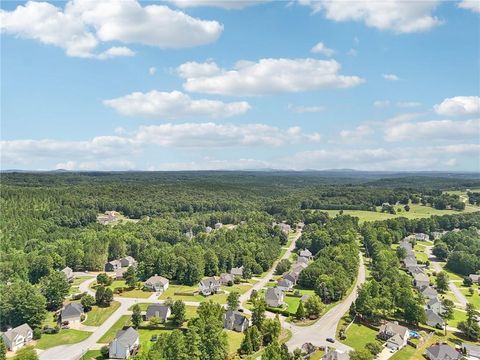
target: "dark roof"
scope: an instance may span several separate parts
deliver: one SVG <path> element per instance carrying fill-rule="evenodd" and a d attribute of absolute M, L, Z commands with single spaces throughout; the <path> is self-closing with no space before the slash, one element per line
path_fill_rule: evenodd
<path fill-rule="evenodd" d="M 233 327 L 242 326 L 246 322 L 248 322 L 248 319 L 241 313 L 237 311 L 229 310 L 225 313 L 225 323 L 231 323 Z"/>
<path fill-rule="evenodd" d="M 201 286 L 206 287 L 212 287 L 219 286 L 220 284 L 218 279 L 214 277 L 209 277 L 202 279 L 200 282 Z"/>
<path fill-rule="evenodd" d="M 33 332 L 29 325 L 25 323 L 7 331 L 3 334 L 6 338 L 8 338 L 11 342 L 19 335 L 25 338 L 26 338 L 29 332 Z"/>
<path fill-rule="evenodd" d="M 437 345 L 433 345 L 426 350 L 432 355 L 434 359 L 443 360 L 454 360 L 459 359 L 462 357 L 460 353 L 450 346 L 445 344 L 441 344 Z"/>
<path fill-rule="evenodd" d="M 134 328 L 130 327 L 125 330 L 121 330 L 117 332 L 116 337 L 117 341 L 126 347 L 131 347 L 137 340 L 139 336 L 137 331 Z"/>
<path fill-rule="evenodd" d="M 147 308 L 146 315 L 148 318 L 153 317 L 158 317 L 162 319 L 166 319 L 168 314 L 169 306 L 162 304 L 152 304 Z"/>
<path fill-rule="evenodd" d="M 278 288 L 268 288 L 266 294 L 266 299 L 277 300 L 281 299 L 283 296 L 283 292 Z"/>
<path fill-rule="evenodd" d="M 61 316 L 62 318 L 64 317 L 81 316 L 81 314 L 85 312 L 84 311 L 83 306 L 79 303 L 70 303 L 66 305 L 65 306 L 61 312 Z"/>

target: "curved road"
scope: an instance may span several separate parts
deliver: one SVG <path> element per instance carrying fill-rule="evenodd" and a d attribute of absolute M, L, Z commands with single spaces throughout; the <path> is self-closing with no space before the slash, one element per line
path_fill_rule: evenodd
<path fill-rule="evenodd" d="M 355 300 L 357 296 L 358 287 L 365 282 L 365 267 L 362 254 L 360 252 L 360 263 L 355 287 L 352 291 L 343 301 L 332 308 L 317 321 L 312 326 L 300 327 L 290 323 L 284 322 L 284 326 L 292 331 L 292 337 L 286 344 L 290 350 L 301 347 L 304 343 L 309 342 L 316 346 L 325 346 L 334 347 L 342 351 L 349 351 L 353 349 L 343 344 L 336 340 L 334 344 L 326 342 L 326 338 L 330 338 L 335 339 L 337 326 L 341 319 L 349 310 L 351 305 Z"/>

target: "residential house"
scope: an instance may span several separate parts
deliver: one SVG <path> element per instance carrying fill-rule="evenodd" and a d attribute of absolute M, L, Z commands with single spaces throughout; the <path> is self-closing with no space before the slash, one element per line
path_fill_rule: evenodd
<path fill-rule="evenodd" d="M 330 349 L 323 355 L 322 360 L 349 360 L 350 358 L 348 353 L 347 352 L 343 352 L 339 350 L 334 349 Z"/>
<path fill-rule="evenodd" d="M 32 341 L 33 337 L 33 332 L 29 325 L 25 323 L 12 329 L 10 329 L 3 333 L 1 335 L 6 346 L 9 350 L 14 352 L 26 345 L 27 345 Z"/>
<path fill-rule="evenodd" d="M 288 235 L 291 230 L 291 226 L 289 224 L 283 223 L 279 223 L 278 226 L 279 226 L 282 233 L 286 235 Z"/>
<path fill-rule="evenodd" d="M 243 265 L 239 267 L 235 267 L 231 268 L 230 273 L 231 275 L 236 276 L 243 277 L 244 270 L 244 266 Z"/>
<path fill-rule="evenodd" d="M 227 273 L 224 273 L 220 274 L 220 283 L 225 286 L 232 286 L 234 282 L 234 275 Z"/>
<path fill-rule="evenodd" d="M 469 277 L 471 279 L 473 283 L 480 284 L 480 275 L 476 274 L 470 274 Z"/>
<path fill-rule="evenodd" d="M 124 273 L 128 270 L 128 267 L 124 267 L 126 268 L 120 268 L 116 270 L 115 271 L 115 279 L 119 280 L 124 278 L 123 277 Z"/>
<path fill-rule="evenodd" d="M 407 239 L 406 238 L 401 241 L 400 240 L 399 246 L 400 248 L 404 248 L 407 252 L 408 253 L 413 251 L 412 243 Z"/>
<path fill-rule="evenodd" d="M 223 227 L 223 224 L 221 222 L 217 222 L 214 226 L 215 229 L 219 229 Z"/>
<path fill-rule="evenodd" d="M 127 256 L 121 259 L 120 260 L 121 266 L 124 267 L 128 267 L 132 266 L 136 267 L 137 265 L 137 261 L 131 256 Z"/>
<path fill-rule="evenodd" d="M 299 256 L 302 257 L 307 258 L 309 260 L 313 259 L 313 254 L 307 249 L 305 249 L 300 251 Z"/>
<path fill-rule="evenodd" d="M 441 316 L 439 315 L 431 309 L 427 309 L 425 312 L 426 318 L 426 324 L 432 327 L 435 327 L 441 329 L 445 326 L 445 324 Z"/>
<path fill-rule="evenodd" d="M 403 263 L 406 268 L 408 268 L 413 266 L 417 266 L 418 264 L 417 260 L 414 254 L 410 254 L 412 255 L 408 255 L 403 259 Z"/>
<path fill-rule="evenodd" d="M 462 358 L 462 354 L 449 345 L 443 344 L 438 344 L 429 347 L 426 351 L 425 355 L 427 359 L 432 360 L 459 360 Z"/>
<path fill-rule="evenodd" d="M 309 259 L 304 257 L 298 257 L 296 263 L 299 264 L 303 264 L 307 265 L 309 261 Z"/>
<path fill-rule="evenodd" d="M 294 284 L 292 285 L 296 285 L 297 279 L 298 281 L 299 273 L 291 271 L 287 273 L 286 273 L 282 276 L 284 280 L 285 279 L 290 281 Z"/>
<path fill-rule="evenodd" d="M 429 277 L 426 274 L 422 273 L 418 273 L 413 276 L 414 278 L 414 284 L 417 289 L 422 289 L 426 287 L 429 287 L 430 283 Z"/>
<path fill-rule="evenodd" d="M 480 345 L 476 345 L 472 344 L 462 343 L 462 352 L 466 355 L 468 359 L 480 359 Z"/>
<path fill-rule="evenodd" d="M 230 330 L 241 332 L 245 331 L 248 328 L 249 324 L 249 320 L 245 315 L 238 311 L 228 310 L 227 310 L 224 317 L 224 328 Z"/>
<path fill-rule="evenodd" d="M 429 240 L 429 236 L 427 234 L 421 233 L 416 233 L 415 235 L 415 239 L 418 241 L 427 241 Z"/>
<path fill-rule="evenodd" d="M 73 271 L 70 267 L 66 267 L 60 271 L 63 273 L 64 273 L 65 276 L 68 282 L 69 282 L 73 281 L 74 277 L 74 275 Z"/>
<path fill-rule="evenodd" d="M 171 313 L 171 311 L 170 306 L 163 304 L 151 304 L 147 309 L 145 317 L 146 320 L 150 320 L 152 317 L 156 317 L 160 318 L 161 321 L 165 322 L 170 317 Z"/>
<path fill-rule="evenodd" d="M 199 289 L 200 293 L 206 296 L 213 294 L 215 294 L 219 290 L 221 285 L 219 280 L 215 277 L 209 277 L 202 279 L 199 283 Z"/>
<path fill-rule="evenodd" d="M 413 276 L 417 275 L 415 274 L 425 273 L 424 270 L 424 268 L 418 265 L 414 265 L 414 266 L 407 267 L 407 271 Z"/>
<path fill-rule="evenodd" d="M 144 286 L 150 290 L 152 291 L 159 292 L 163 292 L 167 290 L 169 286 L 169 280 L 166 278 L 155 274 L 155 275 L 151 277 L 145 282 Z"/>
<path fill-rule="evenodd" d="M 428 286 L 421 289 L 421 293 L 425 299 L 434 299 L 438 297 L 438 292 L 433 287 L 429 286 Z"/>
<path fill-rule="evenodd" d="M 309 265 L 303 262 L 297 262 L 293 264 L 291 268 L 291 271 L 299 274 L 300 273 Z"/>
<path fill-rule="evenodd" d="M 269 307 L 280 307 L 283 305 L 284 301 L 284 294 L 282 290 L 278 288 L 268 288 L 266 294 L 265 298 L 266 302 Z"/>
<path fill-rule="evenodd" d="M 426 309 L 429 309 L 433 311 L 438 314 L 442 314 L 445 310 L 441 302 L 438 298 L 434 297 L 436 298 L 429 299 L 426 305 Z"/>
<path fill-rule="evenodd" d="M 283 291 L 291 291 L 294 285 L 290 280 L 286 279 L 279 279 L 277 283 L 277 287 Z"/>
<path fill-rule="evenodd" d="M 378 337 L 381 339 L 386 340 L 386 346 L 390 349 L 394 350 L 398 350 L 402 348 L 407 345 L 409 335 L 409 331 L 407 327 L 402 326 L 395 322 L 388 322 L 380 326 Z"/>
<path fill-rule="evenodd" d="M 73 325 L 80 324 L 82 320 L 82 315 L 84 315 L 84 311 L 83 306 L 79 303 L 70 303 L 65 305 L 61 311 L 60 316 L 61 314 L 61 322 L 69 325 Z"/>
<path fill-rule="evenodd" d="M 115 337 L 113 341 L 109 345 L 109 358 L 116 359 L 126 359 L 136 352 L 138 348 L 139 344 L 139 334 L 134 328 L 130 327 L 125 330 L 121 330 L 117 332 Z"/>
<path fill-rule="evenodd" d="M 105 265 L 105 271 L 108 272 L 113 272 L 120 268 L 122 268 L 122 264 L 121 264 L 120 260 L 114 260 L 107 262 Z"/>

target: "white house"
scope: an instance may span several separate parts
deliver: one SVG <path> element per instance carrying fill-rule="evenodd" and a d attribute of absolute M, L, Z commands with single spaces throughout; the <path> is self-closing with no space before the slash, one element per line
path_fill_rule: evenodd
<path fill-rule="evenodd" d="M 236 276 L 243 277 L 244 267 L 243 265 L 239 267 L 235 267 L 231 268 L 230 273 L 231 275 Z"/>
<path fill-rule="evenodd" d="M 60 271 L 65 275 L 65 276 L 68 282 L 69 282 L 73 281 L 74 277 L 73 270 L 71 268 L 67 267 L 66 267 Z"/>
<path fill-rule="evenodd" d="M 15 328 L 9 330 L 3 333 L 2 332 L 2 337 L 6 346 L 9 350 L 14 352 L 31 342 L 33 338 L 33 332 L 29 325 L 25 323 Z"/>
<path fill-rule="evenodd" d="M 313 258 L 313 254 L 307 249 L 305 249 L 300 251 L 299 256 L 302 257 L 306 258 L 310 260 Z"/>
<path fill-rule="evenodd" d="M 118 359 L 126 359 L 135 352 L 139 345 L 139 334 L 134 328 L 130 327 L 127 329 L 118 331 L 114 339 L 109 345 L 109 358 Z"/>
<path fill-rule="evenodd" d="M 167 290 L 169 285 L 169 280 L 163 277 L 156 274 L 150 278 L 145 282 L 144 286 L 152 291 L 159 292 L 163 292 Z"/>
<path fill-rule="evenodd" d="M 398 350 L 402 348 L 407 345 L 407 343 L 409 336 L 409 329 L 396 323 L 392 322 L 387 322 L 380 327 L 378 334 L 379 338 L 386 340 L 386 346 L 390 349 L 394 350 Z"/>
<path fill-rule="evenodd" d="M 209 295 L 214 294 L 219 290 L 221 285 L 219 280 L 215 277 L 210 277 L 202 279 L 199 283 L 199 292 L 205 296 Z"/>
<path fill-rule="evenodd" d="M 281 289 L 277 288 L 268 288 L 265 297 L 266 302 L 269 307 L 279 307 L 283 305 L 284 295 L 283 291 Z"/>
<path fill-rule="evenodd" d="M 62 323 L 66 323 L 69 325 L 77 325 L 81 323 L 84 312 L 83 306 L 79 303 L 70 303 L 65 305 L 61 312 L 61 319 Z"/>
<path fill-rule="evenodd" d="M 292 289 L 294 285 L 290 280 L 286 279 L 280 279 L 279 281 L 278 279 L 277 286 L 278 288 L 283 291 L 288 291 L 292 290 Z"/>
<path fill-rule="evenodd" d="M 170 306 L 163 304 L 151 304 L 147 309 L 145 317 L 146 320 L 150 320 L 153 317 L 158 317 L 161 321 L 165 322 L 170 317 L 171 313 L 171 311 Z"/>

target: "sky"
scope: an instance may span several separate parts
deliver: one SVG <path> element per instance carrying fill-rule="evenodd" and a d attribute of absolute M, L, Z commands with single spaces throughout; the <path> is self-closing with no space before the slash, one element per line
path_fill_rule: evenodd
<path fill-rule="evenodd" d="M 480 171 L 480 0 L 430 1 L 399 0 L 367 1 L 308 0 L 288 1 L 176 0 L 161 2 L 141 2 L 134 0 L 73 0 L 68 2 L 2 1 L 0 15 L 1 37 L 1 169 L 50 170 L 216 170 L 269 169 L 298 170 L 348 169 L 386 171 Z"/>

